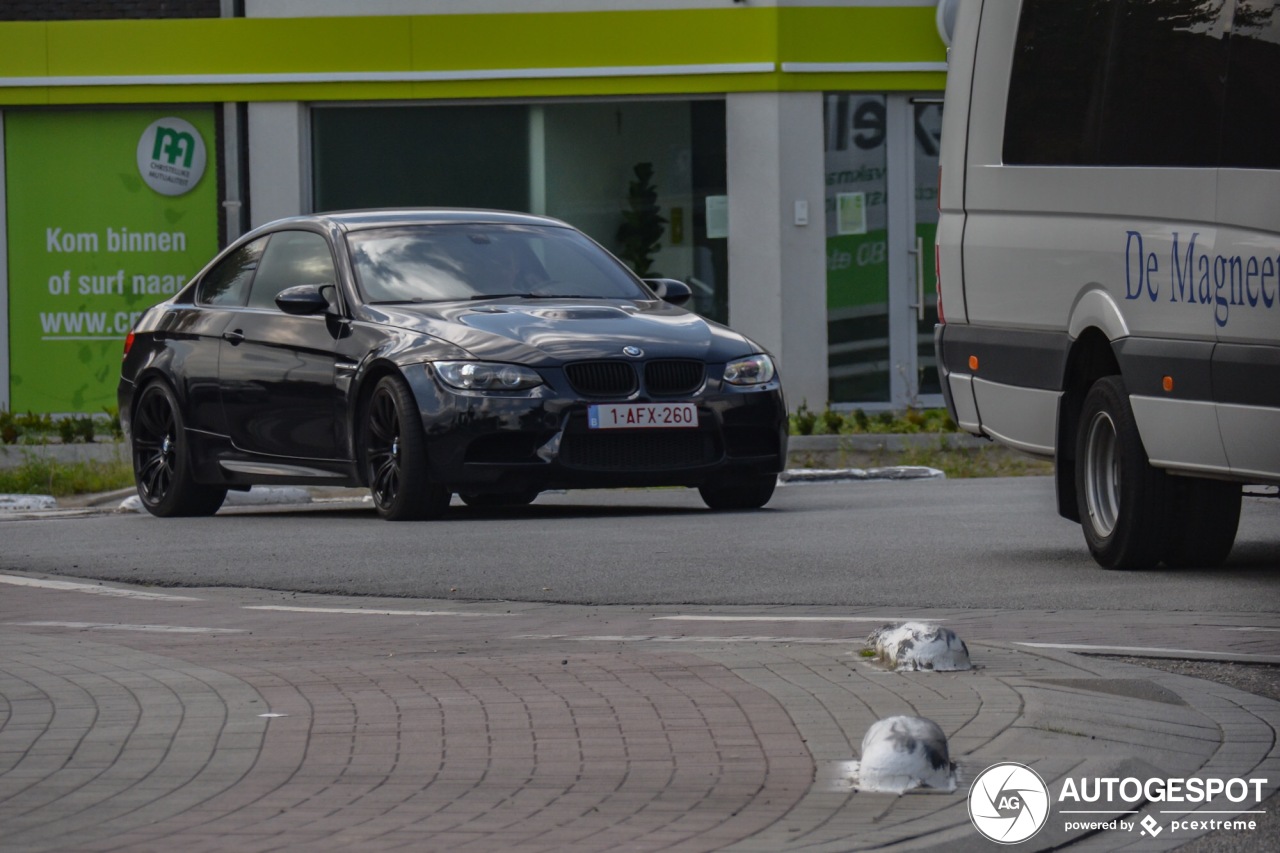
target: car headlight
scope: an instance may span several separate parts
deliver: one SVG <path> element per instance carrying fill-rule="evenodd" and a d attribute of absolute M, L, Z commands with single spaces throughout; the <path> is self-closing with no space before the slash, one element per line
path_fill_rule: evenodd
<path fill-rule="evenodd" d="M 735 360 L 726 364 L 724 379 L 729 384 L 742 386 L 763 384 L 772 380 L 775 375 L 775 369 L 771 357 L 765 354 L 758 354 Z"/>
<path fill-rule="evenodd" d="M 460 390 L 475 391 L 519 391 L 542 385 L 542 379 L 538 373 L 530 368 L 519 365 L 473 361 L 444 361 L 432 363 L 437 374 L 447 385 Z"/>

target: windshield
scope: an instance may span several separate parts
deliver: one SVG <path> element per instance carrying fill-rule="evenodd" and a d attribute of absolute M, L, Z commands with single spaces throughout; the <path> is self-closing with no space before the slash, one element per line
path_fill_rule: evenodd
<path fill-rule="evenodd" d="M 612 299 L 652 299 L 618 262 L 577 231 L 564 227 L 496 224 L 438 224 L 415 226 L 402 226 L 356 231 L 347 236 L 358 284 L 367 303 L 431 302 L 517 296 L 532 298 L 570 297 Z"/>

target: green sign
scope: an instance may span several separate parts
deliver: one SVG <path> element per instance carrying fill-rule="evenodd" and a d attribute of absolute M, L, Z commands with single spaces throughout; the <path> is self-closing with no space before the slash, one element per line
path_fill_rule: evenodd
<path fill-rule="evenodd" d="M 5 117 L 5 170 L 7 187 L 10 402 L 11 410 L 57 413 L 95 413 L 114 405 L 124 338 L 142 311 L 176 292 L 217 250 L 217 179 L 213 168 L 214 116 L 210 108 L 190 109 L 10 112 Z"/>

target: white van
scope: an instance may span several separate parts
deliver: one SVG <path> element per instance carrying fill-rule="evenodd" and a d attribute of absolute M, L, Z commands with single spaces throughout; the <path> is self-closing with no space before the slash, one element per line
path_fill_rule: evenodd
<path fill-rule="evenodd" d="M 949 409 L 960 427 L 1030 453 L 1056 458 L 1059 513 L 1082 524 L 1089 550 L 1103 567 L 1206 566 L 1222 563 L 1232 548 L 1240 513 L 1242 483 L 1280 483 L 1280 16 L 1272 0 L 961 0 L 951 49 L 943 120 L 938 235 L 938 360 Z"/>

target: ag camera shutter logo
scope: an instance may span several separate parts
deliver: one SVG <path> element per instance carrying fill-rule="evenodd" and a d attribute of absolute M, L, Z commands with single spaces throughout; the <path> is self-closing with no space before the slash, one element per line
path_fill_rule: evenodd
<path fill-rule="evenodd" d="M 1013 762 L 1002 762 L 986 769 L 974 780 L 968 798 L 968 807 L 972 824 L 985 837 L 1000 844 L 1016 844 L 1030 839 L 1047 823 L 1050 807 L 1050 797 L 1048 789 L 1042 778 L 1032 768 Z"/>
<path fill-rule="evenodd" d="M 176 117 L 167 117 L 155 121 L 145 129 L 139 140 L 136 152 L 137 166 L 142 179 L 150 188 L 163 195 L 176 196 L 187 193 L 197 185 L 205 172 L 207 156 L 205 143 L 198 130 L 191 123 Z"/>

